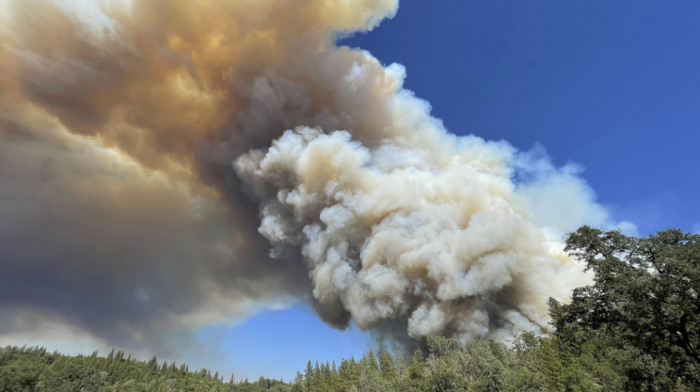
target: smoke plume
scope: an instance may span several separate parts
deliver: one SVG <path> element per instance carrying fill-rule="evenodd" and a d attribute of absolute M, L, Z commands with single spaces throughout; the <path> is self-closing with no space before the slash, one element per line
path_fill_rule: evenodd
<path fill-rule="evenodd" d="M 397 0 L 177 0 L 101 1 L 1 0 L 0 5 L 0 307 L 0 335 L 11 336 L 41 318 L 71 326 L 97 339 L 127 347 L 147 344 L 168 351 L 168 334 L 243 317 L 261 309 L 287 306 L 297 300 L 309 301 L 327 324 L 344 329 L 352 320 L 363 330 L 389 331 L 395 338 L 421 340 L 428 335 L 501 339 L 523 330 L 547 331 L 546 298 L 564 299 L 585 278 L 577 265 L 561 253 L 561 234 L 583 223 L 613 224 L 573 165 L 556 169 L 542 151 L 518 152 L 505 142 L 489 142 L 475 136 L 455 137 L 430 115 L 430 106 L 402 87 L 406 71 L 398 64 L 384 66 L 367 52 L 335 45 L 338 36 L 370 30 L 397 11 Z"/>

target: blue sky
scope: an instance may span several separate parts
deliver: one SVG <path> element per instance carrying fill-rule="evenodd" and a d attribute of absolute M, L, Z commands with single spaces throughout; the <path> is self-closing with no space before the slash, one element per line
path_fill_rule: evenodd
<path fill-rule="evenodd" d="M 700 230 L 700 165 L 698 124 L 700 120 L 700 2 L 683 1 L 666 2 L 608 1 L 568 2 L 555 1 L 403 1 L 396 17 L 372 32 L 342 40 L 342 44 L 366 49 L 386 64 L 398 62 L 407 68 L 406 87 L 431 103 L 434 116 L 443 120 L 447 129 L 458 134 L 475 134 L 491 140 L 504 139 L 523 151 L 540 144 L 559 166 L 573 161 L 586 168 L 582 175 L 597 193 L 599 202 L 611 210 L 614 219 L 634 221 L 642 235 L 669 227 L 678 227 L 684 230 Z M 238 378 L 265 376 L 292 378 L 297 370 L 302 370 L 307 360 L 333 360 L 361 354 L 370 346 L 369 336 L 354 329 L 341 332 L 326 327 L 307 307 L 300 305 L 290 309 L 260 314 L 233 328 L 212 328 L 200 331 L 202 339 L 216 339 L 227 358 L 225 368 L 234 369 Z"/>
<path fill-rule="evenodd" d="M 320 321 L 311 308 L 302 304 L 288 309 L 261 313 L 245 321 L 234 328 L 222 327 L 207 328 L 200 331 L 201 341 L 218 346 L 225 359 L 219 369 L 232 370 L 236 379 L 241 380 L 247 378 L 251 381 L 255 381 L 261 376 L 293 380 L 297 371 L 303 372 L 308 361 L 330 362 L 335 361 L 338 365 L 341 359 L 353 356 L 358 359 L 371 348 L 371 340 L 369 334 L 361 332 L 355 327 L 345 331 L 334 330 Z M 227 382 L 231 374 L 225 373 L 224 377 Z M 206 364 L 212 363 L 205 359 Z"/>

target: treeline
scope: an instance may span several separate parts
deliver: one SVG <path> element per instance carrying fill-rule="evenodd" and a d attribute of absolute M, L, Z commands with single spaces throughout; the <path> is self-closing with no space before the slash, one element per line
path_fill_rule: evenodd
<path fill-rule="evenodd" d="M 0 350 L 0 392 L 70 392 L 77 391 L 92 392 L 121 391 L 127 392 L 176 391 L 233 391 L 229 384 L 225 384 L 218 373 L 212 374 L 209 370 L 190 371 L 187 365 L 180 365 L 164 363 L 159 364 L 155 357 L 149 361 L 139 361 L 125 355 L 122 351 L 112 352 L 106 357 L 101 357 L 94 353 L 89 356 L 66 356 L 57 352 L 49 353 L 42 347 L 29 348 L 7 347 Z"/>
<path fill-rule="evenodd" d="M 624 377 L 616 373 L 607 361 L 601 362 L 593 355 L 571 356 L 558 339 L 537 337 L 531 334 L 524 334 L 511 345 L 490 341 L 474 341 L 461 344 L 455 340 L 441 337 L 428 338 L 426 355 L 417 350 L 408 360 L 401 354 L 380 353 L 377 358 L 372 352 L 357 361 L 345 360 L 335 369 L 333 365 L 307 366 L 305 373 L 298 375 L 292 390 L 308 392 L 335 391 L 400 391 L 417 392 L 440 391 L 575 391 L 620 390 L 624 388 Z M 594 350 L 594 344 L 586 348 Z"/>
<path fill-rule="evenodd" d="M 459 342 L 449 338 L 433 337 L 424 342 L 426 349 L 411 354 L 381 352 L 377 355 L 371 351 L 358 360 L 352 358 L 336 363 L 308 363 L 305 369 L 290 382 L 261 378 L 255 382 L 230 380 L 224 383 L 223 376 L 203 369 L 194 373 L 185 365 L 158 363 L 156 358 L 144 362 L 125 357 L 123 352 L 113 352 L 104 358 L 96 355 L 69 357 L 40 348 L 0 348 L 0 392 L 11 391 L 193 391 L 279 391 L 302 392 L 350 391 L 365 392 L 401 391 L 418 392 L 457 391 L 700 391 L 700 358 L 698 354 L 700 328 L 700 236 L 671 229 L 645 238 L 628 237 L 616 231 L 606 232 L 584 226 L 567 238 L 566 249 L 571 255 L 584 262 L 595 275 L 594 284 L 574 290 L 570 304 L 562 304 L 550 299 L 550 312 L 555 332 L 548 338 L 525 333 L 508 344 L 490 341 Z"/>

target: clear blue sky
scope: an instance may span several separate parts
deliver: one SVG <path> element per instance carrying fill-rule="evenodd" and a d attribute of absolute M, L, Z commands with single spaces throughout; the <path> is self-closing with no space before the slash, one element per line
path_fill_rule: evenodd
<path fill-rule="evenodd" d="M 343 44 L 366 49 L 386 64 L 397 62 L 407 67 L 406 87 L 433 104 L 433 115 L 443 120 L 447 129 L 458 134 L 473 133 L 488 139 L 504 139 L 525 151 L 539 142 L 560 166 L 572 160 L 586 168 L 582 175 L 598 194 L 598 201 L 612 211 L 613 219 L 634 221 L 642 235 L 669 227 L 700 231 L 700 132 L 700 1 L 512 1 L 404 0 L 395 19 L 386 21 L 373 32 L 343 40 Z M 266 376 L 292 378 L 297 370 L 302 370 L 307 360 L 334 360 L 363 353 L 371 344 L 367 335 L 354 330 L 343 332 L 330 329 L 302 305 L 291 309 L 261 314 L 234 328 L 209 329 L 201 331 L 202 339 L 218 339 L 227 358 L 226 369 L 235 369 L 237 377 Z"/>

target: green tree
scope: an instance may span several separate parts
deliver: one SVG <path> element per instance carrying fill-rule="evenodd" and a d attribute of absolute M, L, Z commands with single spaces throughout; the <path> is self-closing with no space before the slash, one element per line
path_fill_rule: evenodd
<path fill-rule="evenodd" d="M 424 379 L 425 375 L 424 365 L 424 361 L 423 356 L 420 350 L 416 350 L 410 360 L 408 370 L 408 376 L 410 380 L 420 382 Z"/>
<path fill-rule="evenodd" d="M 301 373 L 297 372 L 295 379 L 291 388 L 291 392 L 302 392 L 304 391 L 303 382 L 303 377 Z M 231 385 L 233 385 L 232 382 Z"/>
<path fill-rule="evenodd" d="M 568 236 L 565 249 L 573 257 L 586 263 L 586 269 L 595 272 L 593 285 L 578 288 L 574 291 L 571 303 L 562 304 L 550 299 L 550 311 L 556 331 L 555 335 L 577 355 L 581 355 L 586 342 L 596 340 L 599 344 L 611 348 L 602 354 L 608 358 L 616 357 L 627 376 L 626 388 L 630 390 L 683 390 L 688 386 L 700 389 L 700 359 L 698 352 L 700 322 L 700 235 L 684 233 L 675 229 L 663 231 L 645 238 L 629 237 L 617 231 L 603 231 L 585 226 Z"/>
<path fill-rule="evenodd" d="M 382 351 L 379 356 L 379 367 L 381 374 L 384 379 L 392 384 L 396 384 L 398 380 L 398 376 L 396 368 L 393 360 L 390 354 L 386 351 Z"/>
<path fill-rule="evenodd" d="M 307 391 L 311 391 L 315 373 L 310 360 L 307 363 L 304 375 L 304 390 Z"/>
<path fill-rule="evenodd" d="M 364 356 L 362 360 L 365 365 L 369 367 L 370 370 L 374 372 L 378 372 L 379 371 L 379 367 L 372 349 L 370 347 L 369 353 L 365 356 Z"/>

